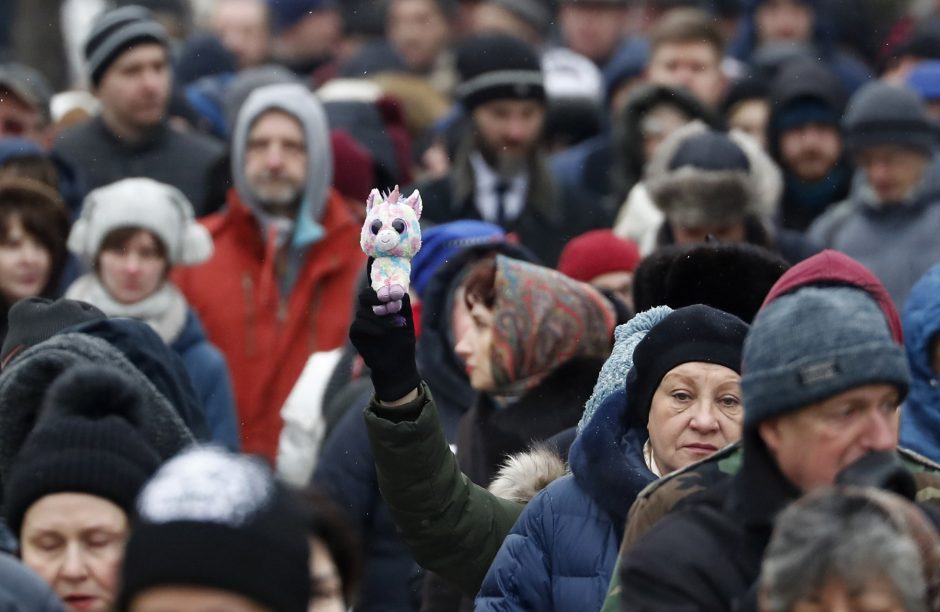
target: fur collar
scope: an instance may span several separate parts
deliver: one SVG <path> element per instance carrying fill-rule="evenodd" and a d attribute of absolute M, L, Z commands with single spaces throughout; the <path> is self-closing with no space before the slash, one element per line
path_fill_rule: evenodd
<path fill-rule="evenodd" d="M 565 463 L 555 450 L 548 444 L 536 444 L 527 451 L 509 456 L 499 469 L 488 490 L 498 497 L 523 504 L 527 503 L 538 493 L 552 482 L 568 473 Z"/>

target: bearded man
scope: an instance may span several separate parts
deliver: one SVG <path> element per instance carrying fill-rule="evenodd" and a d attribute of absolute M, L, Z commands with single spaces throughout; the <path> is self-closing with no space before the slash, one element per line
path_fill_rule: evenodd
<path fill-rule="evenodd" d="M 536 51 L 523 41 L 506 35 L 486 35 L 466 40 L 457 50 L 457 67 L 462 79 L 455 92 L 466 115 L 450 174 L 419 186 L 424 202 L 423 222 L 441 223 L 458 219 L 480 219 L 501 225 L 508 233 L 513 233 L 546 264 L 553 266 L 566 242 L 587 230 L 612 225 L 612 211 L 605 210 L 595 200 L 562 188 L 549 173 L 542 140 L 546 103 L 542 72 Z"/>
<path fill-rule="evenodd" d="M 214 257 L 200 266 L 178 270 L 173 277 L 205 325 L 210 340 L 222 350 L 232 372 L 244 451 L 274 459 L 282 426 L 280 410 L 311 354 L 343 347 L 353 308 L 354 287 L 365 260 L 358 244 L 359 226 L 332 185 L 333 175 L 331 144 L 325 111 L 310 91 L 299 84 L 260 87 L 249 96 L 238 114 L 232 141 L 232 171 L 235 186 L 228 194 L 227 208 L 202 220 L 214 238 Z"/>

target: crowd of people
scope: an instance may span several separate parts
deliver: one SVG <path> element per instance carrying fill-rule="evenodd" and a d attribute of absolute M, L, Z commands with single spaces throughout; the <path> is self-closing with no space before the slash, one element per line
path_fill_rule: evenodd
<path fill-rule="evenodd" d="M 940 610 L 940 1 L 910 0 L 5 0 L 0 12 L 0 608 L 33 612 L 636 611 Z M 399 198 L 414 210 L 381 226 L 407 236 L 412 253 L 407 294 L 372 289 L 374 258 L 366 254 L 373 198 Z"/>

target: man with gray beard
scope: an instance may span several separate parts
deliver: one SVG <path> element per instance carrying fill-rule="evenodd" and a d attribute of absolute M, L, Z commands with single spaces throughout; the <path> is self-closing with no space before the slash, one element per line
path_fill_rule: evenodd
<path fill-rule="evenodd" d="M 365 258 L 359 247 L 359 225 L 338 193 L 331 187 L 333 176 L 331 143 L 325 112 L 312 93 L 298 83 L 264 86 L 251 93 L 239 111 L 232 138 L 232 171 L 234 182 L 225 209 L 203 220 L 215 243 L 213 258 L 198 266 L 177 270 L 174 279 L 200 317 L 212 342 L 223 351 L 232 375 L 244 451 L 274 459 L 282 426 L 280 410 L 311 354 L 343 347 L 351 319 L 355 281 L 360 277 Z"/>
<path fill-rule="evenodd" d="M 542 72 L 537 53 L 525 42 L 506 35 L 488 35 L 469 39 L 457 49 L 457 67 L 461 77 L 456 93 L 466 115 L 465 129 L 460 138 L 449 175 L 418 185 L 424 201 L 423 222 L 440 223 L 461 219 L 481 219 L 500 225 L 508 232 L 513 233 L 546 264 L 554 265 L 567 240 L 590 229 L 611 226 L 613 219 L 612 211 L 604 210 L 598 202 L 560 186 L 549 173 L 541 137 L 545 118 L 546 103 Z"/>

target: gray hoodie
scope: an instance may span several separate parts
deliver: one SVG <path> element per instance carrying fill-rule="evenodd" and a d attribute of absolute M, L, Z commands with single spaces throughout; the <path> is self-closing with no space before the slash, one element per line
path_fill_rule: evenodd
<path fill-rule="evenodd" d="M 232 173 L 235 187 L 243 202 L 250 207 L 266 229 L 272 219 L 263 212 L 257 198 L 249 186 L 244 171 L 248 135 L 256 120 L 267 111 L 280 110 L 297 119 L 303 126 L 308 154 L 306 184 L 298 217 L 292 229 L 291 243 L 294 248 L 304 248 L 320 239 L 324 231 L 319 222 L 325 207 L 333 177 L 333 165 L 331 144 L 327 116 L 316 96 L 305 87 L 298 84 L 277 84 L 258 88 L 249 95 L 239 112 L 232 138 Z"/>

